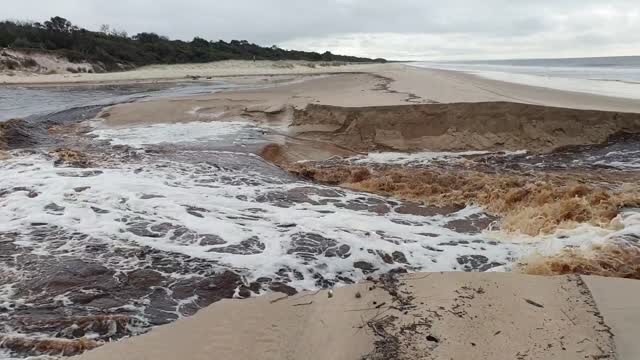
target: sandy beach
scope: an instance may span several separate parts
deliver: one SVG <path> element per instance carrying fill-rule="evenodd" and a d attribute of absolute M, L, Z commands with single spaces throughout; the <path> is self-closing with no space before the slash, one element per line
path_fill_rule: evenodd
<path fill-rule="evenodd" d="M 299 138 L 329 143 L 358 152 L 388 149 L 399 151 L 531 150 L 548 151 L 564 146 L 603 143 L 609 136 L 622 132 L 637 132 L 640 128 L 640 104 L 635 100 L 566 92 L 495 81 L 457 72 L 416 68 L 400 64 L 359 65 L 358 73 L 266 78 L 261 76 L 244 78 L 242 84 L 253 84 L 264 88 L 223 92 L 187 98 L 156 100 L 118 105 L 105 110 L 101 116 L 107 126 L 200 121 L 218 121 L 242 116 L 287 129 L 286 134 Z M 234 70 L 240 75 L 243 67 Z"/>
<path fill-rule="evenodd" d="M 77 359 L 210 359 L 212 354 L 227 359 L 632 359 L 640 352 L 632 337 L 640 328 L 635 300 L 640 291 L 640 253 L 633 235 L 639 227 L 640 177 L 635 159 L 624 154 L 636 150 L 640 121 L 639 101 L 506 83 L 457 72 L 417 68 L 398 63 L 349 65 L 312 64 L 301 62 L 228 61 L 210 64 L 150 66 L 122 73 L 0 76 L 6 87 L 78 89 L 156 83 L 188 87 L 222 83 L 227 87 L 197 95 L 142 97 L 116 104 L 74 109 L 44 116 L 48 128 L 38 128 L 15 119 L 0 126 L 0 155 L 8 165 L 7 194 L 34 199 L 18 210 L 29 215 L 35 207 L 47 209 L 45 219 L 25 219 L 57 235 L 68 223 L 60 215 L 72 208 L 75 224 L 96 239 L 96 248 L 80 251 L 79 260 L 54 259 L 57 272 L 41 276 L 56 297 L 66 299 L 70 287 L 93 289 L 69 300 L 109 312 L 109 316 L 81 320 L 100 329 L 98 340 L 75 336 L 76 328 L 47 319 L 27 326 L 53 328 L 69 337 L 51 342 L 8 337 L 0 341 L 22 351 L 51 346 L 68 355 L 101 346 Z M 129 337 L 135 316 L 144 317 L 147 334 Z M 35 143 L 45 149 L 43 156 L 12 151 Z M 128 303 L 142 305 L 133 312 L 115 318 Z M 69 267 L 81 269 L 65 278 Z M 124 247 L 112 239 L 125 237 Z M 40 233 L 16 234 L 37 238 Z M 323 289 L 293 294 L 296 290 Z"/>

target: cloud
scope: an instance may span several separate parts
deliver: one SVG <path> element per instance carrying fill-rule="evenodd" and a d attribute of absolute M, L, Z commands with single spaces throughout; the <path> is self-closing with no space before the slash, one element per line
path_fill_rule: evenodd
<path fill-rule="evenodd" d="M 547 57 L 605 55 L 627 55 L 640 51 L 640 2 L 636 0 L 546 0 L 530 1 L 508 0 L 309 0 L 236 0 L 232 1 L 166 0 L 68 0 L 55 2 L 48 0 L 23 0 L 3 9 L 3 17 L 41 21 L 51 16 L 60 15 L 83 27 L 97 29 L 103 23 L 132 33 L 151 31 L 186 40 L 199 36 L 214 40 L 244 39 L 264 45 L 274 44 L 290 48 L 402 59 L 415 59 Z"/>

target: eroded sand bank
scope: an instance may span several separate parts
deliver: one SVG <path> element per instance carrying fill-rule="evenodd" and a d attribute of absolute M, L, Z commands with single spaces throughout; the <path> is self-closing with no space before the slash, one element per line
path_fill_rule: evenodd
<path fill-rule="evenodd" d="M 503 150 L 549 151 L 564 146 L 602 143 L 616 133 L 640 133 L 640 114 L 569 109 L 544 106 L 503 102 L 482 102 L 476 103 L 425 104 L 418 105 L 375 107 L 340 107 L 312 104 L 303 109 L 294 112 L 291 129 L 297 136 L 328 141 L 358 151 L 378 151 L 382 150 L 405 151 L 429 150 L 434 151 Z"/>

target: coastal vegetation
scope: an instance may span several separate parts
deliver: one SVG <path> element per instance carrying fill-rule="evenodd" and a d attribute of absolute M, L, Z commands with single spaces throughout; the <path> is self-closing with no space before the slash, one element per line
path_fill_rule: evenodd
<path fill-rule="evenodd" d="M 320 53 L 282 49 L 276 46 L 265 47 L 251 43 L 245 40 L 217 41 L 209 41 L 196 36 L 192 41 L 173 40 L 149 31 L 130 36 L 125 31 L 115 30 L 104 24 L 99 31 L 92 31 L 75 26 L 67 19 L 60 17 L 54 17 L 44 23 L 4 21 L 0 23 L 0 47 L 24 50 L 52 52 L 65 57 L 74 62 L 87 62 L 100 64 L 102 68 L 108 71 L 122 70 L 145 65 L 160 64 L 201 63 L 224 60 L 294 60 L 317 61 L 372 62 L 384 62 L 384 59 L 373 59 L 333 54 L 329 52 Z"/>

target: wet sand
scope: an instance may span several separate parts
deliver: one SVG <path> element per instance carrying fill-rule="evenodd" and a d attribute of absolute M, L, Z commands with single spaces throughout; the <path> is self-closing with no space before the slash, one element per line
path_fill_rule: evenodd
<path fill-rule="evenodd" d="M 326 290 L 287 297 L 279 293 L 243 301 L 220 301 L 191 318 L 154 330 L 149 334 L 105 346 L 78 358 L 90 360 L 125 359 L 209 359 L 211 354 L 228 359 L 459 359 L 614 359 L 633 359 L 640 349 L 630 341 L 640 325 L 620 317 L 620 312 L 635 309 L 633 298 L 640 294 L 640 283 L 630 280 L 618 280 L 613 284 L 599 278 L 572 276 L 536 277 L 513 274 L 498 274 L 437 273 L 405 275 L 376 282 L 368 282 L 334 290 L 332 298 Z M 601 314 L 597 307 L 607 303 L 615 304 L 615 308 L 604 306 Z"/>

